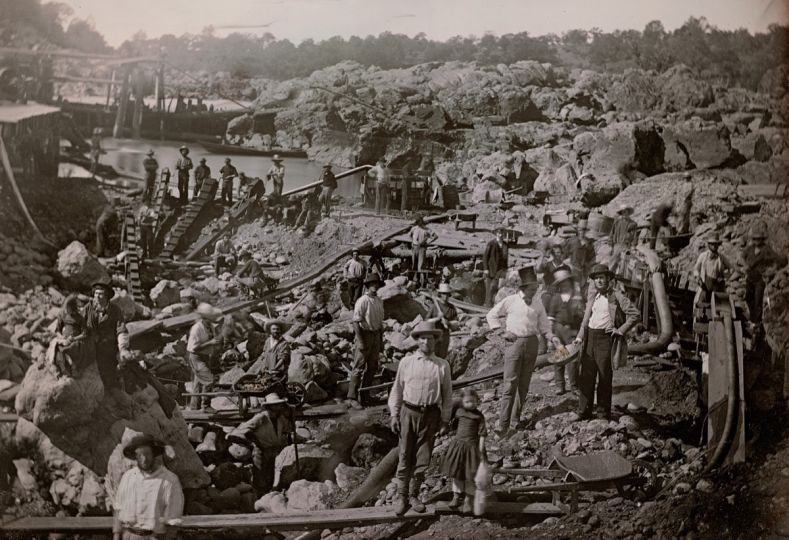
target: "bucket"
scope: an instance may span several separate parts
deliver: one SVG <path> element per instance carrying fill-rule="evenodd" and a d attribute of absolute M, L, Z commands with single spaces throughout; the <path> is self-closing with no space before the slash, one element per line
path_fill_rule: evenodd
<path fill-rule="evenodd" d="M 613 218 L 604 215 L 600 213 L 590 213 L 588 217 L 587 224 L 588 230 L 590 234 L 600 237 L 609 235 L 613 226 Z"/>

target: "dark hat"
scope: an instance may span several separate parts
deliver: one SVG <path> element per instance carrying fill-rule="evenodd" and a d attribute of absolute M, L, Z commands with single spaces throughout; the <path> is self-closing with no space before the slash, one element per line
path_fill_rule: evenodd
<path fill-rule="evenodd" d="M 437 325 L 436 320 L 429 320 L 421 321 L 411 332 L 410 336 L 415 339 L 423 335 L 432 335 L 436 337 L 441 335 L 442 331 Z"/>
<path fill-rule="evenodd" d="M 538 281 L 534 266 L 526 266 L 518 270 L 520 281 L 519 287 L 523 288 L 532 285 L 538 284 Z"/>
<path fill-rule="evenodd" d="M 716 231 L 709 236 L 707 240 L 706 239 L 707 244 L 714 244 L 718 245 L 721 244 L 721 240 L 719 235 Z"/>
<path fill-rule="evenodd" d="M 559 266 L 553 273 L 553 284 L 556 285 L 564 281 L 571 280 L 573 279 L 573 275 L 569 267 L 565 266 Z"/>
<path fill-rule="evenodd" d="M 375 283 L 383 284 L 384 282 L 377 273 L 374 272 L 369 274 L 366 278 L 364 282 L 365 286 L 370 284 Z"/>
<path fill-rule="evenodd" d="M 108 295 L 112 297 L 116 294 L 111 284 L 103 281 L 99 281 L 101 282 L 96 282 L 92 284 L 91 288 L 92 290 L 101 289 L 107 291 Z"/>
<path fill-rule="evenodd" d="M 231 158 L 230 157 L 226 157 L 224 161 L 227 163 L 231 162 Z"/>
<path fill-rule="evenodd" d="M 606 274 L 612 277 L 613 273 L 608 267 L 602 264 L 595 264 L 592 268 L 589 274 L 590 278 L 594 278 L 598 275 Z"/>
<path fill-rule="evenodd" d="M 153 156 L 155 153 L 153 149 L 149 149 L 149 150 L 146 155 L 149 156 Z"/>
<path fill-rule="evenodd" d="M 332 165 L 330 164 L 327 164 L 323 165 L 323 168 L 326 169 L 331 169 L 332 167 Z"/>
<path fill-rule="evenodd" d="M 200 163 L 206 163 L 207 159 L 206 161 L 206 158 L 201 158 L 200 161 Z"/>
<path fill-rule="evenodd" d="M 164 452 L 165 446 L 163 442 L 147 434 L 140 434 L 135 436 L 127 443 L 123 449 L 123 454 L 127 459 L 134 460 L 135 458 L 135 452 L 137 448 L 144 446 L 149 446 L 153 449 L 154 455 L 162 455 Z"/>

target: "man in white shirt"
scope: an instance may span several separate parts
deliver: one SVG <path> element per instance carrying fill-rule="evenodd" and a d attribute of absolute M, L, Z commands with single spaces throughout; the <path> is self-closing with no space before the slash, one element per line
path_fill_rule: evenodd
<path fill-rule="evenodd" d="M 539 287 L 534 267 L 528 266 L 519 270 L 520 291 L 503 299 L 490 310 L 487 316 L 488 324 L 492 331 L 502 328 L 501 319 L 505 317 L 504 338 L 510 343 L 504 354 L 504 369 L 498 426 L 495 433 L 500 437 L 506 436 L 511 425 L 517 425 L 528 391 L 538 352 L 540 333 L 558 348 L 562 343 L 552 334 L 552 327 L 540 298 L 536 293 Z"/>
<path fill-rule="evenodd" d="M 389 178 L 390 174 L 388 168 L 386 167 L 383 159 L 379 159 L 374 167 L 367 171 L 368 178 L 375 178 L 375 191 L 376 195 L 375 206 L 376 213 L 380 214 L 383 209 L 383 213 L 388 213 L 390 202 L 390 187 Z"/>
<path fill-rule="evenodd" d="M 214 353 L 215 346 L 219 343 L 221 338 L 218 336 L 213 324 L 222 316 L 222 311 L 206 303 L 201 303 L 196 311 L 200 318 L 193 324 L 189 332 L 187 344 L 188 362 L 192 372 L 192 392 L 204 394 L 210 392 L 214 381 L 213 373 L 210 368 L 211 357 Z M 202 403 L 201 410 L 208 412 L 216 412 L 210 406 L 210 396 L 192 396 L 190 400 L 190 408 L 194 410 Z"/>
<path fill-rule="evenodd" d="M 359 258 L 359 248 L 354 248 L 352 252 L 352 257 L 346 264 L 344 270 L 344 277 L 348 285 L 348 290 L 350 305 L 355 305 L 356 301 L 362 296 L 363 290 L 363 282 L 366 272 L 366 268 L 364 264 Z"/>
<path fill-rule="evenodd" d="M 396 475 L 398 483 L 398 494 L 395 511 L 399 515 L 405 514 L 409 506 L 417 512 L 425 512 L 425 507 L 419 497 L 420 488 L 431 457 L 435 437 L 439 430 L 445 431 L 452 415 L 452 395 L 451 370 L 447 361 L 434 355 L 436 341 L 441 332 L 434 321 L 423 321 L 418 324 L 410 334 L 418 343 L 418 352 L 403 358 L 399 363 L 396 376 L 388 401 L 391 417 L 391 429 L 400 436 L 399 459 Z"/>
<path fill-rule="evenodd" d="M 700 253 L 694 266 L 693 274 L 697 282 L 697 291 L 693 302 L 694 307 L 702 301 L 709 302 L 713 292 L 725 292 L 726 288 L 725 283 L 725 276 L 727 272 L 731 272 L 735 269 L 733 264 L 719 252 L 721 240 L 717 233 L 713 233 L 707 241 L 707 250 Z"/>
<path fill-rule="evenodd" d="M 433 231 L 427 228 L 422 217 L 418 216 L 409 234 L 411 238 L 412 246 L 412 269 L 414 273 L 414 281 L 423 285 L 425 280 L 422 271 L 427 250 L 428 245 L 437 239 L 438 235 Z"/>
<path fill-rule="evenodd" d="M 613 287 L 613 275 L 609 268 L 601 264 L 596 264 L 589 275 L 595 287 L 589 287 L 587 302 L 584 316 L 578 335 L 575 339 L 576 344 L 583 343 L 580 364 L 580 372 L 578 380 L 579 398 L 578 419 L 591 419 L 597 378 L 597 405 L 601 415 L 610 418 L 611 408 L 613 369 L 612 354 L 627 356 L 625 335 L 639 320 L 639 312 L 626 295 Z"/>
<path fill-rule="evenodd" d="M 279 155 L 275 154 L 272 158 L 273 163 L 267 173 L 266 178 L 272 182 L 272 196 L 276 199 L 280 197 L 282 193 L 284 185 L 284 180 L 285 168 Z"/>
<path fill-rule="evenodd" d="M 163 539 L 171 536 L 166 529 L 167 521 L 179 518 L 183 515 L 184 497 L 179 478 L 161 463 L 160 458 L 164 452 L 163 443 L 148 435 L 136 435 L 123 449 L 123 455 L 128 459 L 136 461 L 137 466 L 125 472 L 118 487 L 114 502 L 113 539 L 120 540 Z"/>
<path fill-rule="evenodd" d="M 360 397 L 358 391 L 360 384 L 364 387 L 370 386 L 379 367 L 379 358 L 382 348 L 384 313 L 383 302 L 376 292 L 384 283 L 376 273 L 371 273 L 365 280 L 367 292 L 357 300 L 354 307 L 353 324 L 356 339 L 352 369 L 349 380 L 348 395 L 348 404 L 355 409 L 361 409 Z"/>

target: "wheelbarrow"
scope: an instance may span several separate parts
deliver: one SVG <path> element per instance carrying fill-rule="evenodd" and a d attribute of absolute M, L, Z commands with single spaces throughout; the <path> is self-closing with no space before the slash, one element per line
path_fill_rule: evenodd
<path fill-rule="evenodd" d="M 306 392 L 304 386 L 300 383 L 295 382 L 279 381 L 256 374 L 246 374 L 239 378 L 232 386 L 232 394 L 238 398 L 239 413 L 244 416 L 249 409 L 250 399 L 254 397 L 263 398 L 272 393 L 284 393 L 282 397 L 290 407 L 299 407 L 304 404 Z"/>
<path fill-rule="evenodd" d="M 547 468 L 521 469 L 493 469 L 494 473 L 546 479 L 548 482 L 527 486 L 516 486 L 497 491 L 509 494 L 542 493 L 551 492 L 552 504 L 566 513 L 578 511 L 578 491 L 602 491 L 614 488 L 621 496 L 638 500 L 646 500 L 656 495 L 660 488 L 660 483 L 656 471 L 652 465 L 642 460 L 631 461 L 612 451 L 603 451 L 591 454 L 576 456 L 556 456 L 551 459 Z M 563 500 L 562 494 L 569 494 L 569 501 Z"/>

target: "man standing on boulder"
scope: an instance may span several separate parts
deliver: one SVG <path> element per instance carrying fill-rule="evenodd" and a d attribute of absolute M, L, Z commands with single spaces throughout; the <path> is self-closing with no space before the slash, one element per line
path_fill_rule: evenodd
<path fill-rule="evenodd" d="M 164 444 L 149 435 L 137 435 L 123 448 L 123 455 L 127 459 L 136 461 L 137 466 L 126 471 L 122 477 L 118 487 L 114 503 L 113 540 L 163 539 L 169 536 L 166 527 L 168 521 L 179 518 L 183 515 L 184 505 L 184 495 L 178 477 L 161 463 L 161 457 L 164 453 Z"/>
<path fill-rule="evenodd" d="M 485 307 L 490 307 L 494 304 L 495 297 L 499 287 L 500 279 L 504 277 L 507 271 L 508 265 L 508 247 L 504 239 L 504 230 L 500 228 L 496 230 L 494 239 L 490 240 L 486 246 L 482 261 L 483 271 L 485 282 Z"/>
<path fill-rule="evenodd" d="M 145 203 L 149 203 L 154 194 L 155 184 L 159 165 L 157 160 L 154 158 L 155 153 L 153 149 L 150 149 L 145 156 L 147 156 L 143 161 L 143 166 L 145 173 L 145 190 L 143 194 L 143 200 Z"/>
<path fill-rule="evenodd" d="M 383 301 L 378 297 L 377 292 L 384 283 L 376 273 L 372 273 L 364 280 L 367 292 L 357 300 L 354 307 L 353 324 L 356 338 L 352 369 L 349 382 L 348 395 L 349 405 L 356 409 L 361 409 L 359 390 L 360 382 L 363 387 L 370 386 L 379 367 L 379 357 L 382 349 L 384 310 Z"/>
<path fill-rule="evenodd" d="M 362 295 L 363 291 L 363 282 L 366 272 L 366 268 L 364 264 L 359 258 L 359 248 L 353 248 L 351 258 L 346 264 L 344 268 L 344 276 L 348 287 L 349 303 L 354 306 Z"/>
<path fill-rule="evenodd" d="M 540 297 L 536 294 L 539 286 L 534 267 L 528 266 L 519 270 L 520 284 L 518 293 L 508 296 L 498 303 L 488 312 L 487 321 L 491 331 L 502 328 L 501 319 L 505 318 L 504 338 L 509 344 L 504 354 L 504 367 L 498 426 L 496 432 L 500 438 L 508 433 L 510 426 L 519 422 L 522 407 L 527 395 L 539 348 L 539 335 L 541 334 L 558 348 L 562 342 L 553 334 L 550 322 Z"/>
<path fill-rule="evenodd" d="M 388 401 L 391 417 L 391 429 L 400 436 L 398 465 L 396 475 L 398 483 L 398 495 L 395 510 L 398 515 L 404 514 L 410 506 L 415 512 L 425 512 L 425 506 L 418 495 L 431 457 L 435 437 L 437 433 L 446 431 L 452 412 L 452 394 L 451 371 L 448 361 L 435 355 L 436 341 L 441 333 L 434 321 L 421 321 L 410 334 L 418 345 L 418 352 L 404 357 L 399 363 L 396 376 Z"/>
<path fill-rule="evenodd" d="M 188 157 L 189 149 L 185 146 L 181 146 L 179 150 L 181 157 L 178 158 L 175 168 L 177 169 L 178 177 L 179 200 L 181 204 L 186 204 L 188 201 L 188 187 L 190 171 L 193 167 L 193 161 Z"/>
<path fill-rule="evenodd" d="M 88 335 L 93 337 L 96 349 L 96 364 L 103 384 L 106 389 L 120 388 L 118 369 L 119 352 L 122 360 L 129 354 L 129 338 L 122 312 L 118 306 L 110 302 L 115 292 L 109 283 L 99 282 L 92 285 L 93 299 L 84 308 L 85 327 Z"/>
<path fill-rule="evenodd" d="M 579 380 L 579 406 L 576 419 L 591 419 L 597 378 L 597 405 L 601 415 L 610 417 L 611 410 L 613 369 L 612 356 L 627 355 L 625 335 L 639 320 L 639 311 L 622 291 L 616 290 L 613 285 L 613 275 L 609 268 L 597 263 L 589 274 L 595 287 L 589 287 L 585 312 L 579 332 L 574 342 L 582 345 Z"/>
<path fill-rule="evenodd" d="M 438 238 L 438 235 L 433 231 L 427 228 L 422 217 L 418 216 L 409 234 L 412 244 L 412 270 L 414 273 L 414 281 L 424 286 L 426 281 L 422 272 L 427 251 L 428 246 Z"/>

